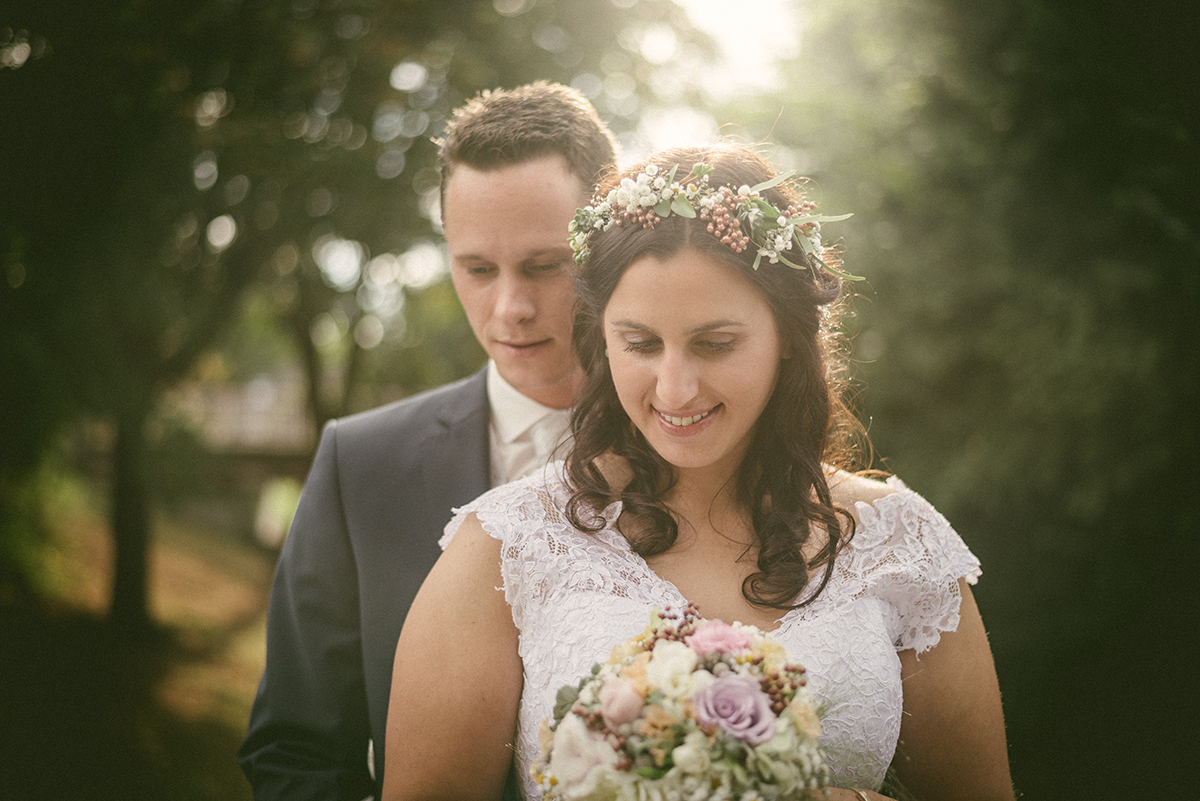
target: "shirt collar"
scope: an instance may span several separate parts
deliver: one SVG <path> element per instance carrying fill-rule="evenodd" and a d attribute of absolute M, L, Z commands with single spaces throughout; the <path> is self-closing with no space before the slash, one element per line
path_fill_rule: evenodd
<path fill-rule="evenodd" d="M 494 361 L 489 359 L 486 379 L 488 400 L 491 411 L 491 420 L 496 434 L 503 443 L 510 443 L 548 415 L 560 410 L 544 405 L 524 395 L 502 377 Z"/>

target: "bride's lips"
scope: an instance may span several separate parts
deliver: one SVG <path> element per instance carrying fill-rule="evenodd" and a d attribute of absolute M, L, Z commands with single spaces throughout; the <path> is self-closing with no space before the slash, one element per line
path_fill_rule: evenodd
<path fill-rule="evenodd" d="M 655 415 L 661 428 L 672 436 L 683 437 L 689 437 L 697 435 L 707 429 L 712 423 L 722 405 L 718 405 L 707 410 L 685 414 L 669 414 L 654 408 Z"/>

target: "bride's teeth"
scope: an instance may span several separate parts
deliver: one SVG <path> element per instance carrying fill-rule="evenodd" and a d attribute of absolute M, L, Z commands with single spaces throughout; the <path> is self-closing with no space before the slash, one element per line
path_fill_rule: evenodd
<path fill-rule="evenodd" d="M 665 419 L 673 425 L 681 427 L 690 425 L 704 418 L 708 414 L 706 413 L 697 415 L 685 417 L 677 417 L 662 415 Z"/>

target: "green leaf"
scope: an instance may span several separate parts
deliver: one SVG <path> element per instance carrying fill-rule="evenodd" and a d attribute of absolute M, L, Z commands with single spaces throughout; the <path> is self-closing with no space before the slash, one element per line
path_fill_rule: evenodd
<path fill-rule="evenodd" d="M 659 201 L 653 208 L 656 213 L 661 217 L 666 218 L 671 214 L 672 208 L 671 202 L 663 200 L 665 201 Z"/>
<path fill-rule="evenodd" d="M 769 228 L 775 228 L 779 227 L 777 221 L 781 214 L 776 208 L 764 199 L 759 198 L 751 200 L 751 204 L 764 214 L 762 227 Z"/>
<path fill-rule="evenodd" d="M 756 254 L 752 269 L 758 270 L 762 256 L 762 252 L 760 249 Z"/>
<path fill-rule="evenodd" d="M 838 269 L 831 266 L 817 257 L 817 260 L 825 270 L 844 280 L 851 281 L 862 281 L 866 278 L 862 276 L 857 276 Z"/>
<path fill-rule="evenodd" d="M 579 696 L 579 688 L 569 685 L 565 685 L 557 691 L 554 712 L 554 717 L 556 721 L 560 721 L 570 710 Z"/>
<path fill-rule="evenodd" d="M 791 218 L 791 221 L 798 226 L 807 223 L 814 222 L 821 223 L 842 221 L 854 215 L 851 213 L 840 215 L 810 215 Z"/>
<path fill-rule="evenodd" d="M 790 267 L 797 269 L 806 269 L 804 266 L 796 264 L 787 258 L 781 253 L 779 256 L 779 260 Z"/>
<path fill-rule="evenodd" d="M 648 766 L 637 767 L 635 771 L 638 775 L 648 779 L 658 779 L 663 777 L 668 771 L 666 769 Z"/>
<path fill-rule="evenodd" d="M 796 174 L 794 170 L 779 175 L 773 179 L 756 185 L 750 188 L 752 192 L 760 192 L 774 187 L 784 182 Z"/>
<path fill-rule="evenodd" d="M 681 195 L 676 195 L 671 201 L 669 206 L 670 210 L 682 217 L 689 218 L 696 218 L 696 213 L 689 200 L 685 197 Z"/>

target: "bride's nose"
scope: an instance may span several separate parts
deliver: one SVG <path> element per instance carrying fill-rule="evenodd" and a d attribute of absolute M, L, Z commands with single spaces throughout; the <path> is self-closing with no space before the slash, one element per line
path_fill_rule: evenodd
<path fill-rule="evenodd" d="M 699 368 L 694 359 L 690 359 L 685 353 L 667 350 L 659 363 L 656 379 L 656 394 L 662 410 L 675 412 L 690 411 L 686 406 L 697 397 L 699 386 Z"/>

